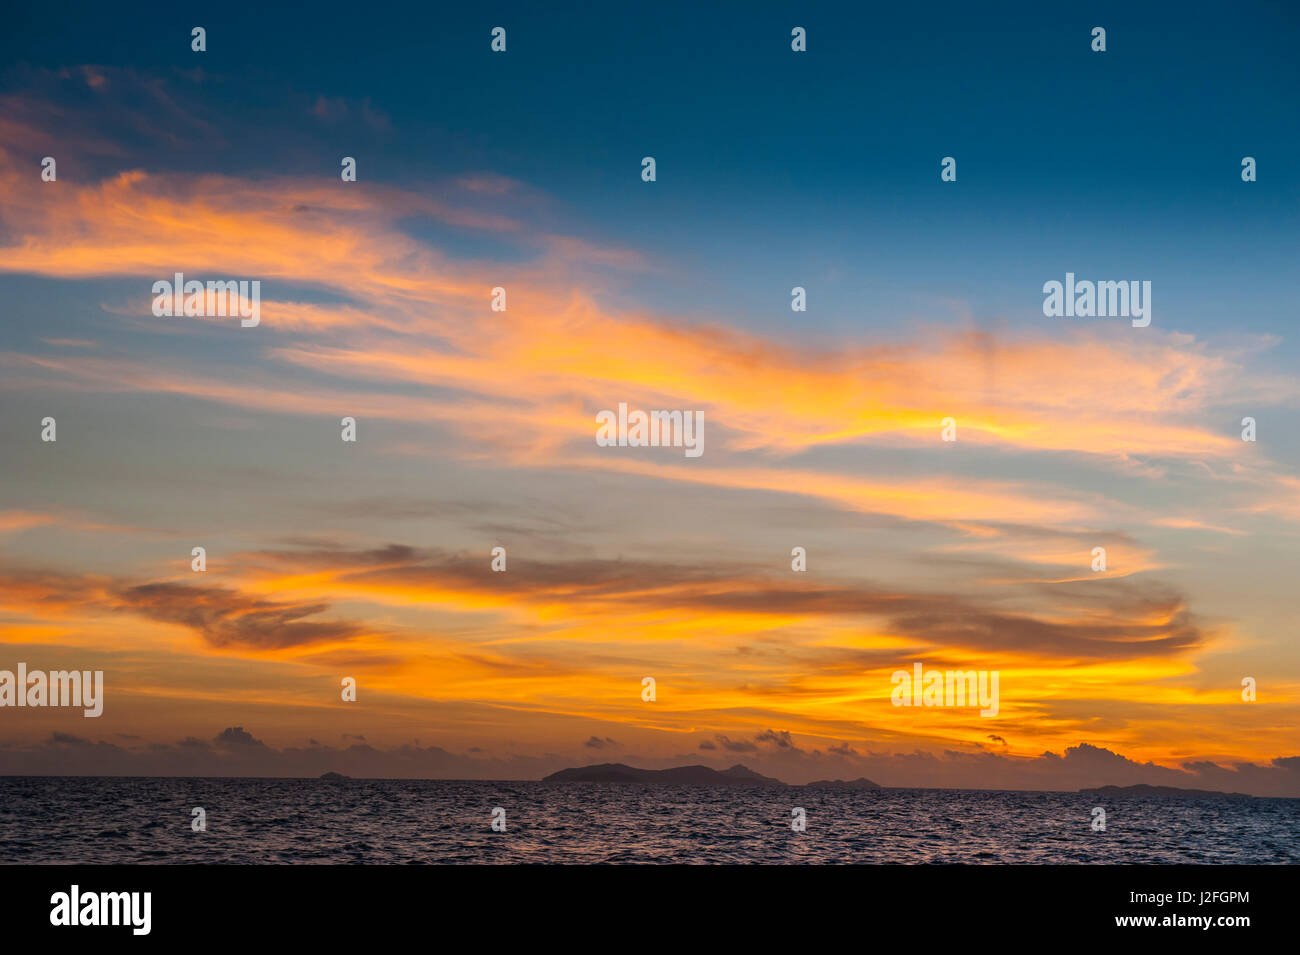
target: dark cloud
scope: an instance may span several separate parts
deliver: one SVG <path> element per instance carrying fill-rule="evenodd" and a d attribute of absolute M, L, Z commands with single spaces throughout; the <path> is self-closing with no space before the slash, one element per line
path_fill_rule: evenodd
<path fill-rule="evenodd" d="M 770 729 L 759 734 L 755 738 L 755 742 L 762 743 L 771 743 L 779 748 L 786 749 L 793 749 L 797 748 L 794 743 L 790 733 L 787 731 L 775 731 Z"/>
<path fill-rule="evenodd" d="M 748 753 L 752 753 L 757 752 L 758 748 L 755 744 L 747 741 L 733 740 L 724 735 L 718 735 L 718 741 L 723 749 L 729 752 Z"/>
<path fill-rule="evenodd" d="M 212 740 L 217 746 L 238 747 L 259 747 L 265 749 L 265 744 L 251 735 L 240 726 L 226 728 Z"/>
<path fill-rule="evenodd" d="M 645 606 L 701 611 L 860 618 L 914 644 L 906 651 L 832 647 L 744 646 L 737 652 L 784 654 L 791 664 L 846 672 L 888 666 L 902 656 L 968 649 L 1069 660 L 1126 659 L 1183 654 L 1204 644 L 1205 635 L 1182 595 L 1157 582 L 1114 579 L 1027 586 L 1043 609 L 1011 611 L 992 604 L 1000 597 L 901 591 L 864 582 L 804 581 L 794 584 L 743 564 L 697 566 L 646 561 L 584 559 L 535 561 L 512 556 L 509 574 L 494 574 L 482 555 L 455 554 L 394 543 L 369 550 L 322 546 L 240 553 L 239 564 L 254 574 L 278 575 L 328 571 L 345 585 L 504 593 L 519 599 L 560 600 L 621 614 Z M 163 582 L 130 584 L 93 578 L 18 572 L 0 578 L 0 594 L 10 590 L 28 601 L 128 612 L 189 627 L 215 648 L 279 649 L 352 639 L 367 630 L 360 622 L 320 619 L 331 607 L 323 602 L 274 601 L 238 590 Z M 480 665 L 501 669 L 552 666 L 555 661 L 532 663 L 483 655 Z M 336 666 L 373 661 L 331 649 Z M 765 689 L 799 693 L 798 685 Z"/>
<path fill-rule="evenodd" d="M 116 592 L 122 607 L 154 620 L 184 625 L 197 632 L 207 643 L 217 648 L 245 647 L 259 649 L 279 649 L 327 641 L 347 640 L 362 633 L 363 627 L 350 622 L 332 621 L 307 622 L 302 619 L 323 613 L 329 609 L 329 604 L 276 602 L 224 588 L 187 586 L 169 583 L 157 583 L 124 588 Z"/>
<path fill-rule="evenodd" d="M 1029 611 L 1009 612 L 984 605 L 983 598 L 949 593 L 903 592 L 866 583 L 791 582 L 767 576 L 764 569 L 742 564 L 697 566 L 646 561 L 584 559 L 537 561 L 512 558 L 509 575 L 492 574 L 482 557 L 393 544 L 366 550 L 327 548 L 263 551 L 241 556 L 241 560 L 293 572 L 327 569 L 344 580 L 380 584 L 510 592 L 520 598 L 546 597 L 596 603 L 607 600 L 621 608 L 647 603 L 710 611 L 868 617 L 880 620 L 895 634 L 915 639 L 918 645 L 1029 653 L 1049 657 L 1116 659 L 1181 653 L 1200 646 L 1205 638 L 1184 597 L 1160 582 L 1115 579 L 1039 585 L 1033 587 L 1045 608 L 1041 617 Z M 858 651 L 844 666 L 880 661 L 880 651 Z M 1089 608 L 1073 623 L 1062 609 Z M 656 584 L 648 593 L 646 580 Z"/>

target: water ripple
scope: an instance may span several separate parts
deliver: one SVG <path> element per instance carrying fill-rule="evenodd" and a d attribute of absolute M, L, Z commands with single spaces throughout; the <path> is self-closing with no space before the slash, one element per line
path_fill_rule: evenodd
<path fill-rule="evenodd" d="M 1100 802 L 1095 795 L 941 790 L 848 790 L 801 788 L 718 788 L 400 780 L 158 779 L 0 777 L 0 863 L 466 863 L 972 863 L 1300 863 L 1300 800 L 1193 797 L 1122 797 L 1105 800 L 1107 831 L 1092 832 L 1090 810 Z M 791 832 L 789 811 L 797 805 L 807 812 L 807 832 Z M 507 809 L 508 832 L 491 831 L 491 810 L 498 805 Z M 191 808 L 206 809 L 207 832 L 191 831 Z"/>

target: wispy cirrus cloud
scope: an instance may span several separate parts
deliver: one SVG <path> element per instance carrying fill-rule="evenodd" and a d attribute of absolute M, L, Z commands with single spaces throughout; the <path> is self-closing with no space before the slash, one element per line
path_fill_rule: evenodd
<path fill-rule="evenodd" d="M 547 200 L 516 179 L 478 171 L 404 187 L 312 175 L 161 168 L 145 152 L 109 138 L 112 123 L 71 145 L 74 172 L 39 188 L 31 160 L 10 145 L 0 152 L 0 272 L 61 283 L 111 281 L 105 311 L 122 337 L 78 334 L 12 345 L 0 354 L 3 394 L 20 399 L 180 398 L 265 416 L 396 422 L 401 437 L 369 444 L 374 499 L 353 518 L 392 516 L 384 470 L 405 456 L 520 476 L 597 476 L 611 498 L 637 487 L 631 508 L 670 515 L 678 498 L 728 502 L 717 535 L 765 529 L 776 498 L 828 515 L 824 552 L 873 555 L 882 576 L 828 561 L 806 577 L 785 570 L 789 527 L 773 525 L 775 561 L 700 553 L 694 527 L 676 560 L 651 555 L 634 539 L 583 558 L 512 551 L 509 573 L 491 574 L 482 555 L 377 540 L 352 546 L 242 547 L 203 585 L 128 556 L 112 575 L 64 568 L 0 578 L 0 608 L 25 640 L 140 643 L 330 675 L 347 666 L 381 693 L 495 707 L 505 727 L 543 718 L 574 724 L 593 719 L 679 737 L 698 731 L 723 752 L 801 752 L 800 733 L 839 741 L 985 745 L 989 729 L 967 714 L 933 713 L 902 721 L 888 703 L 890 671 L 922 656 L 936 665 L 1001 667 L 1009 691 L 998 734 L 1017 750 L 1090 738 L 1169 760 L 1192 717 L 1236 705 L 1236 684 L 1195 685 L 1198 664 L 1234 627 L 1195 611 L 1200 588 L 1161 580 L 1187 553 L 1160 534 L 1244 535 L 1240 521 L 1300 518 L 1296 483 L 1265 446 L 1245 448 L 1236 430 L 1237 406 L 1292 407 L 1297 382 L 1260 372 L 1258 359 L 1274 342 L 1244 338 L 1230 347 L 1158 328 L 1119 337 L 1109 328 L 925 328 L 889 341 L 868 331 L 821 343 L 719 319 L 685 320 L 668 307 L 630 306 L 608 291 L 628 276 L 664 275 L 667 267 L 636 248 L 568 233 L 544 214 Z M 131 88 L 169 118 L 176 149 L 222 145 L 221 125 L 159 80 L 92 68 L 47 80 L 78 90 L 54 115 L 68 124 L 91 104 L 128 111 Z M 618 403 L 705 411 L 708 457 L 604 453 L 593 445 L 593 413 Z M 148 314 L 150 282 L 177 272 L 263 281 L 262 325 L 254 332 Z M 5 143 L 63 144 L 33 100 L 10 97 Z M 0 514 L 0 534 L 25 540 L 71 520 L 70 511 L 25 504 Z M 368 121 L 363 104 L 305 96 L 296 112 L 317 125 Z M 1274 745 L 1282 730 L 1261 718 L 1252 738 L 1215 738 L 1216 752 L 1250 756 Z M 590 501 L 550 491 L 536 509 L 569 530 Z M 256 487 L 245 485 L 247 508 L 229 519 L 244 540 L 263 535 Z M 644 672 L 660 673 L 666 690 L 654 711 L 628 707 Z M 482 529 L 484 513 L 439 512 L 434 494 L 422 515 Z M 881 533 L 858 533 L 834 524 L 863 514 L 881 518 Z M 889 578 L 901 564 L 930 573 L 930 587 Z M 1110 570 L 1090 572 L 1088 554 L 1098 542 L 1109 548 Z M 261 451 L 266 472 L 292 467 L 291 452 Z M 941 442 L 940 421 L 956 417 L 959 441 Z M 509 291 L 507 312 L 487 307 L 495 286 Z M 167 139 L 144 118 L 131 135 Z M 1276 683 L 1273 698 L 1291 707 L 1288 684 Z M 1130 717 L 1137 694 L 1153 708 Z"/>

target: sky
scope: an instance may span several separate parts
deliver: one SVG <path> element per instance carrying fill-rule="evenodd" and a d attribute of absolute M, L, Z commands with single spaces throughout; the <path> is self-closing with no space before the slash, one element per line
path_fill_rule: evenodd
<path fill-rule="evenodd" d="M 1300 797 L 1300 657 L 1292 595 L 1300 519 L 1296 297 L 1300 243 L 1299 14 L 1282 4 L 1211 5 L 874 9 L 853 5 L 635 8 L 505 4 L 486 9 L 314 6 L 310 15 L 255 8 L 17 11 L 0 58 L 0 668 L 104 670 L 105 711 L 0 707 L 0 773 L 414 776 L 527 779 L 583 763 L 746 765 L 790 782 L 866 776 L 886 785 L 1056 789 L 1143 782 Z M 153 284 L 179 273 L 201 280 L 259 280 L 261 321 L 153 315 Z M 596 414 L 620 406 L 702 412 L 705 449 L 599 446 Z M 999 673 L 999 710 L 894 706 L 892 673 L 923 667 Z M 1078 280 L 1151 282 L 1151 319 L 1046 317 L 1043 284 Z"/>

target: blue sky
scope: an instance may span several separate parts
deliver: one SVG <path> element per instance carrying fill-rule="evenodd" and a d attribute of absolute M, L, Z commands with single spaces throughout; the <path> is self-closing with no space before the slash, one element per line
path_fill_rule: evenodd
<path fill-rule="evenodd" d="M 676 270 L 674 280 L 627 290 L 678 309 L 703 308 L 775 329 L 786 323 L 784 301 L 795 283 L 810 288 L 815 328 L 897 324 L 935 310 L 937 298 L 966 302 L 978 318 L 1036 321 L 1042 281 L 1064 274 L 1152 278 L 1161 325 L 1198 332 L 1284 332 L 1292 320 L 1300 219 L 1300 127 L 1294 107 L 1299 74 L 1293 44 L 1297 13 L 1283 4 L 1158 4 L 1093 4 L 1068 10 L 1021 3 L 977 11 L 955 3 L 870 10 L 859 5 L 745 5 L 745 16 L 684 3 L 611 11 L 576 3 L 556 10 L 507 3 L 480 10 L 314 7 L 312 11 L 146 8 L 128 17 L 72 4 L 66 30 L 25 36 L 22 61 L 51 68 L 82 62 L 157 71 L 202 69 L 224 141 L 219 153 L 162 149 L 151 159 L 164 168 L 315 172 L 326 161 L 317 145 L 357 157 L 365 180 L 402 183 L 488 169 L 525 182 L 551 199 L 546 220 L 596 238 L 634 244 Z M 341 122 L 330 137 L 297 135 L 291 124 L 264 122 L 278 108 L 277 95 L 367 100 L 391 128 Z M 200 19 L 209 31 L 209 51 L 198 58 L 175 39 Z M 642 155 L 657 157 L 659 181 L 648 189 L 638 180 Z M 809 30 L 809 54 L 789 56 L 790 26 Z M 506 56 L 490 53 L 488 31 L 497 24 L 509 31 Z M 1238 174 L 1244 154 L 1259 161 L 1259 182 L 1244 185 Z M 958 159 L 958 183 L 939 185 L 939 159 Z M 1107 28 L 1107 52 L 1090 51 L 1090 29 Z"/>

